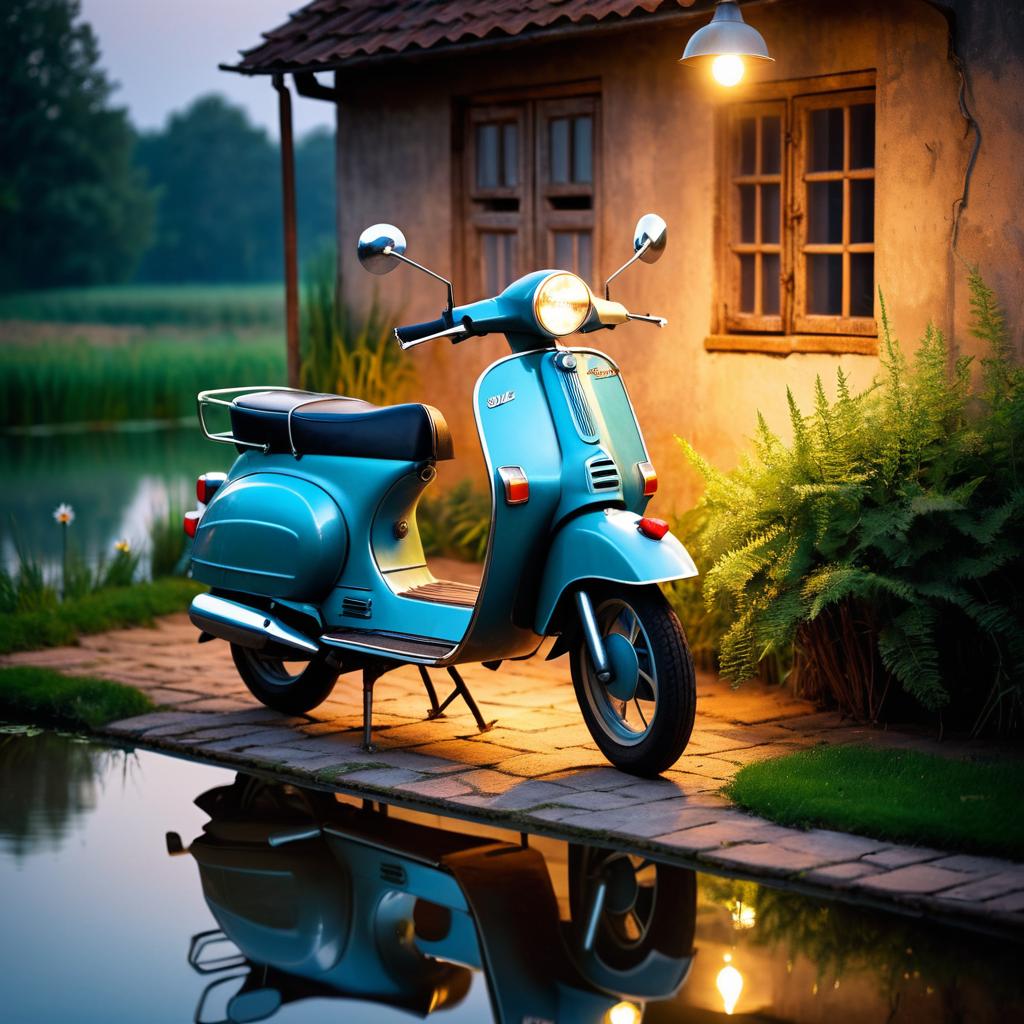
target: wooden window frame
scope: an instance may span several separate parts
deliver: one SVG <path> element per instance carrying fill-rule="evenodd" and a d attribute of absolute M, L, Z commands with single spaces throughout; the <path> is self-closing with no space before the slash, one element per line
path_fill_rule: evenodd
<path fill-rule="evenodd" d="M 715 303 L 714 332 L 705 342 L 705 349 L 716 351 L 763 351 L 781 354 L 800 351 L 877 352 L 877 322 L 875 317 L 826 316 L 807 313 L 806 255 L 821 251 L 842 253 L 844 269 L 843 312 L 849 309 L 849 253 L 876 251 L 877 229 L 872 243 L 849 243 L 850 181 L 859 178 L 877 179 L 877 101 L 874 70 L 807 79 L 742 86 L 729 100 L 719 103 L 716 138 L 717 186 Z M 736 243 L 740 205 L 735 191 L 737 184 L 755 184 L 769 179 L 762 175 L 742 176 L 737 171 L 736 135 L 731 128 L 739 116 L 771 114 L 777 109 L 782 115 L 780 270 L 781 274 L 780 316 L 739 312 L 739 252 L 768 250 L 762 243 Z M 876 104 L 876 147 L 875 168 L 849 171 L 849 113 L 844 114 L 844 170 L 836 172 L 806 172 L 807 119 L 812 110 L 842 105 L 846 108 L 866 101 Z M 806 239 L 807 180 L 816 181 L 832 177 L 844 179 L 843 242 L 838 244 L 809 244 Z M 762 302 L 761 276 L 755 279 L 756 311 Z M 756 238 L 761 239 L 760 201 L 755 208 Z M 761 135 L 759 130 L 756 144 L 760 153 Z"/>
<path fill-rule="evenodd" d="M 489 231 L 517 233 L 519 274 L 553 264 L 555 231 L 590 231 L 594 274 L 599 255 L 601 172 L 600 82 L 589 80 L 520 90 L 509 90 L 476 96 L 456 102 L 454 142 L 454 208 L 461 212 L 461 221 L 454 233 L 458 274 L 473 294 L 484 289 L 484 265 L 480 233 Z M 550 118 L 590 113 L 592 120 L 592 183 L 555 183 L 546 180 L 549 134 L 543 127 Z M 476 181 L 476 125 L 515 117 L 519 123 L 519 186 L 515 189 L 480 189 Z M 548 200 L 582 195 L 592 196 L 590 210 L 552 208 Z M 515 212 L 481 209 L 481 202 L 517 198 L 519 205 Z"/>

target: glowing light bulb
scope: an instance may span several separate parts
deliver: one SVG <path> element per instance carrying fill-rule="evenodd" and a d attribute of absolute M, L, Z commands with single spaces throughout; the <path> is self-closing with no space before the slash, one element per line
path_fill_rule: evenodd
<path fill-rule="evenodd" d="M 612 1007 L 607 1016 L 608 1024 L 639 1024 L 642 1015 L 639 1008 L 633 1004 L 625 1001 L 619 1003 Z"/>
<path fill-rule="evenodd" d="M 727 87 L 735 86 L 742 80 L 745 70 L 742 58 L 734 54 L 723 54 L 716 57 L 712 64 L 712 74 L 715 80 L 721 85 Z"/>
<path fill-rule="evenodd" d="M 740 972 L 733 966 L 729 962 L 721 969 L 716 978 L 716 987 L 722 999 L 724 1011 L 727 1015 L 732 1015 L 743 988 L 743 978 Z"/>

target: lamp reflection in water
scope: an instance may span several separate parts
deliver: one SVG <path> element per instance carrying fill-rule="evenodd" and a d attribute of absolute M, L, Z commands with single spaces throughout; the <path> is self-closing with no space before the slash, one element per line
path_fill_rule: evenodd
<path fill-rule="evenodd" d="M 743 976 L 731 962 L 733 956 L 728 952 L 723 957 L 725 964 L 719 972 L 716 978 L 716 986 L 722 998 L 724 1012 L 728 1015 L 732 1015 L 743 988 Z"/>

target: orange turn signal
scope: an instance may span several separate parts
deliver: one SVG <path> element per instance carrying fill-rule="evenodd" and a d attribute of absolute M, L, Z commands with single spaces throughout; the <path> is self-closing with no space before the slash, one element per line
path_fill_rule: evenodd
<path fill-rule="evenodd" d="M 660 540 L 669 532 L 670 524 L 666 521 L 658 518 L 648 517 L 642 517 L 637 524 L 637 528 L 643 535 L 656 540 Z"/>
<path fill-rule="evenodd" d="M 504 485 L 506 505 L 517 505 L 526 503 L 529 499 L 530 494 L 529 481 L 523 469 L 518 466 L 506 466 L 498 468 L 498 473 Z"/>
<path fill-rule="evenodd" d="M 193 510 L 185 513 L 183 525 L 185 534 L 194 540 L 202 514 L 199 510 Z"/>
<path fill-rule="evenodd" d="M 656 470 L 650 461 L 636 463 L 642 482 L 642 494 L 646 497 L 650 497 L 656 493 L 658 486 L 658 480 Z"/>

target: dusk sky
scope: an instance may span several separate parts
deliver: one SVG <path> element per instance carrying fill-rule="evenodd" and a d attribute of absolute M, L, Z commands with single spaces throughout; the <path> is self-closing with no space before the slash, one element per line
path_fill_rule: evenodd
<path fill-rule="evenodd" d="M 277 135 L 277 98 L 267 76 L 249 77 L 218 70 L 218 63 L 233 63 L 239 50 L 259 43 L 262 32 L 283 23 L 290 12 L 302 6 L 303 0 L 176 0 L 172 3 L 159 3 L 152 0 L 82 0 L 82 13 L 99 37 L 103 64 L 112 79 L 120 83 L 115 102 L 128 107 L 134 124 L 142 130 L 161 126 L 170 112 L 182 108 L 198 95 L 217 90 L 248 109 L 252 120 Z M 332 106 L 326 103 L 297 97 L 293 104 L 295 128 L 299 134 L 317 125 L 332 125 Z"/>

